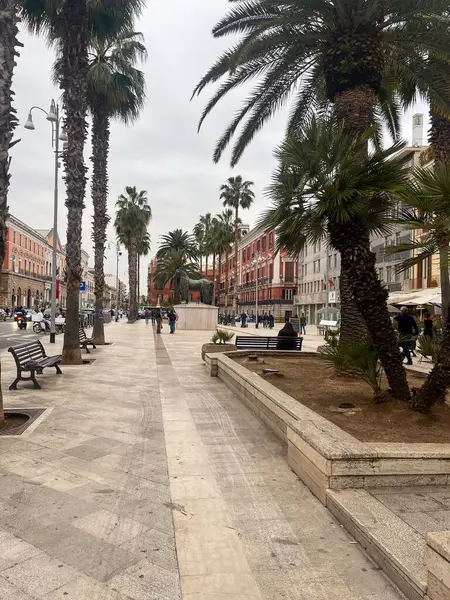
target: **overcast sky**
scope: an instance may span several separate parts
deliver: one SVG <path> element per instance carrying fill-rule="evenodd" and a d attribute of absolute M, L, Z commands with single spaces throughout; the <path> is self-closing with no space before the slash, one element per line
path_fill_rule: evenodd
<path fill-rule="evenodd" d="M 245 222 L 252 224 L 265 205 L 262 191 L 269 182 L 274 162 L 272 156 L 273 149 L 282 140 L 287 111 L 277 116 L 255 139 L 235 169 L 229 168 L 229 156 L 224 157 L 219 165 L 214 165 L 211 158 L 215 141 L 240 105 L 246 94 L 244 89 L 235 92 L 218 105 L 197 135 L 198 118 L 213 89 L 206 89 L 198 99 L 189 101 L 192 90 L 205 71 L 228 45 L 230 40 L 213 40 L 211 28 L 225 13 L 229 5 L 227 0 L 152 0 L 136 26 L 145 36 L 149 57 L 144 69 L 147 77 L 147 104 L 138 123 L 129 128 L 117 123 L 113 123 L 111 139 L 109 212 L 113 216 L 115 200 L 127 184 L 147 190 L 153 214 L 150 230 L 153 244 L 152 255 L 157 251 L 158 236 L 174 228 L 192 229 L 200 214 L 221 212 L 218 187 L 230 176 L 240 174 L 255 182 L 256 200 L 252 209 L 242 216 Z M 31 104 L 47 108 L 52 97 L 59 97 L 59 92 L 51 85 L 50 76 L 53 54 L 43 41 L 23 32 L 20 37 L 25 46 L 21 51 L 14 79 L 15 103 L 21 124 L 17 134 L 23 139 L 13 150 L 12 177 L 9 200 L 10 212 L 34 228 L 51 228 L 53 216 L 53 169 L 50 128 L 43 114 L 34 113 L 36 129 L 33 133 L 22 128 Z M 92 206 L 88 187 L 84 217 L 83 244 L 93 264 L 93 251 L 90 237 Z M 66 211 L 64 204 L 64 185 L 61 180 L 59 237 L 65 241 Z M 115 273 L 115 250 L 112 245 L 107 257 L 107 272 Z M 411 140 L 411 111 L 404 118 L 404 138 Z M 120 277 L 127 280 L 125 254 L 120 262 Z M 141 294 L 145 288 L 146 260 L 142 270 Z M 110 223 L 109 240 L 115 240 L 113 227 Z M 415 111 L 424 112 L 427 107 L 419 105 Z M 91 155 L 89 146 L 86 151 L 86 160 Z"/>

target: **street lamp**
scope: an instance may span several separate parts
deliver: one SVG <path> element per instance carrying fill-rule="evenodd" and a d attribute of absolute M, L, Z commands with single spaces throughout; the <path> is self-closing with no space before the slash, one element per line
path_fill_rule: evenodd
<path fill-rule="evenodd" d="M 120 252 L 120 245 L 116 244 L 116 243 L 112 241 L 108 243 L 108 250 L 110 250 L 112 244 L 115 246 L 116 250 L 116 305 L 116 322 L 118 321 L 119 301 L 119 259 L 122 254 L 122 252 Z"/>
<path fill-rule="evenodd" d="M 258 268 L 261 263 L 263 260 L 260 256 L 259 250 L 258 252 L 257 250 L 256 256 L 252 263 L 255 267 L 255 271 L 256 291 L 256 300 L 255 304 L 256 314 L 256 328 L 258 328 L 258 297 L 259 293 L 258 286 Z"/>
<path fill-rule="evenodd" d="M 51 314 L 50 343 L 55 343 L 56 337 L 56 330 L 55 326 L 56 314 L 56 282 L 57 260 L 57 245 L 58 207 L 58 188 L 60 164 L 59 159 L 62 153 L 59 146 L 60 141 L 66 142 L 68 138 L 66 133 L 61 125 L 60 109 L 59 104 L 52 99 L 48 112 L 37 106 L 33 106 L 30 110 L 24 127 L 28 130 L 35 131 L 35 126 L 33 120 L 33 111 L 38 110 L 42 112 L 46 115 L 46 119 L 51 123 L 52 131 L 52 146 L 55 155 L 54 178 L 54 208 L 53 231 L 52 266 L 52 283 Z"/>

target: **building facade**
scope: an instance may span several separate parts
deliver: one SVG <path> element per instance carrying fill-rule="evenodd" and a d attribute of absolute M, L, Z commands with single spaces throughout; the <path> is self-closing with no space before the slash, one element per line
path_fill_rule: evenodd
<path fill-rule="evenodd" d="M 12 215 L 7 218 L 7 229 L 5 255 L 0 282 L 0 302 L 2 306 L 12 308 L 20 306 L 31 308 L 48 304 L 51 299 L 52 262 L 53 242 L 53 230 L 35 230 L 30 227 Z M 55 241 L 57 248 L 57 277 L 59 277 L 59 296 L 58 305 L 62 307 L 66 306 L 66 287 L 64 283 L 64 276 L 66 267 L 65 254 L 58 237 Z"/>
<path fill-rule="evenodd" d="M 297 312 L 294 303 L 298 282 L 298 259 L 283 251 L 275 254 L 276 240 L 276 231 L 265 232 L 260 228 L 254 228 L 241 237 L 238 248 L 237 267 L 234 260 L 234 249 L 229 252 L 228 263 L 225 257 L 222 261 L 216 284 L 218 304 L 222 311 L 227 312 L 232 311 L 233 295 L 236 294 L 237 308 L 238 313 L 245 312 L 250 315 L 256 314 L 256 300 L 258 296 L 258 314 L 270 313 L 274 315 L 275 320 L 282 322 Z M 227 269 L 228 269 L 228 294 L 226 289 Z"/>

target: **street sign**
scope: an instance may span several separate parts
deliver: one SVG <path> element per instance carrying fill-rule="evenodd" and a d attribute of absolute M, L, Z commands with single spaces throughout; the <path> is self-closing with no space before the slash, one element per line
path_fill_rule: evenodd
<path fill-rule="evenodd" d="M 80 292 L 85 292 L 86 290 L 86 282 L 84 281 L 80 283 Z"/>

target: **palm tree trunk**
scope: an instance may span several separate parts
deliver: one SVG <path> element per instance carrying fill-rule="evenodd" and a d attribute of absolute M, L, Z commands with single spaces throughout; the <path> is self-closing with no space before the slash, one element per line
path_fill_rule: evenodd
<path fill-rule="evenodd" d="M 421 412 L 427 412 L 434 403 L 442 400 L 450 386 L 450 323 L 449 319 L 450 305 L 450 289 L 448 265 L 448 248 L 442 248 L 440 254 L 441 298 L 444 333 L 443 341 L 438 353 L 437 361 L 424 384 L 412 401 L 412 408 Z M 450 162 L 450 120 L 442 117 L 431 102 L 430 112 L 431 122 L 430 138 L 435 157 L 435 164 L 437 165 Z"/>
<path fill-rule="evenodd" d="M 92 139 L 93 154 L 91 159 L 93 164 L 92 183 L 92 199 L 94 211 L 93 220 L 94 264 L 94 276 L 95 310 L 93 336 L 97 345 L 104 345 L 105 341 L 103 312 L 105 279 L 104 272 L 104 259 L 107 236 L 106 230 L 110 219 L 107 212 L 108 180 L 108 160 L 110 132 L 108 116 L 101 106 L 96 106 L 93 112 Z"/>
<path fill-rule="evenodd" d="M 234 284 L 233 288 L 232 319 L 232 325 L 235 325 L 235 321 L 237 309 L 237 305 L 236 300 L 237 296 L 236 294 L 237 286 L 238 264 L 238 253 L 239 231 L 239 203 L 235 207 L 235 229 L 234 252 Z"/>
<path fill-rule="evenodd" d="M 88 25 L 86 0 L 72 0 L 63 4 L 62 15 L 62 55 L 63 75 L 61 86 L 64 91 L 63 99 L 66 117 L 65 124 L 68 137 L 68 148 L 64 155 L 66 191 L 66 205 L 68 209 L 67 241 L 66 248 L 67 272 L 67 308 L 63 352 L 63 364 L 82 364 L 79 336 L 79 291 L 82 275 L 81 255 L 82 223 L 86 185 L 86 168 L 83 155 L 87 134 L 86 116 L 87 112 L 87 78 L 88 62 L 87 55 Z"/>
<path fill-rule="evenodd" d="M 348 277 L 347 267 L 341 263 L 340 284 L 340 311 L 341 317 L 339 338 L 341 342 L 350 343 L 368 338 L 368 331 L 364 320 L 356 305 Z"/>
<path fill-rule="evenodd" d="M 200 273 L 202 276 L 202 255 L 200 253 L 199 259 Z"/>
<path fill-rule="evenodd" d="M 141 255 L 137 254 L 137 293 L 136 291 L 137 299 L 137 304 L 139 307 L 140 303 L 140 256 Z"/>
<path fill-rule="evenodd" d="M 0 11 L 1 15 L 0 24 L 0 259 L 2 266 L 5 257 L 7 228 L 6 222 L 8 215 L 8 205 L 7 201 L 10 181 L 10 175 L 9 171 L 10 161 L 9 151 L 13 143 L 13 133 L 18 124 L 15 110 L 12 105 L 12 81 L 15 64 L 16 47 L 23 46 L 17 39 L 18 29 L 17 24 L 20 20 L 17 12 L 19 4 L 16 0 L 0 0 Z M 0 382 L 0 426 L 4 422 L 3 397 Z"/>
<path fill-rule="evenodd" d="M 227 247 L 225 253 L 226 266 L 225 267 L 225 295 L 224 308 L 227 309 L 228 307 L 228 298 L 229 276 L 229 248 L 227 243 Z"/>
<path fill-rule="evenodd" d="M 137 242 L 136 238 L 131 238 L 128 249 L 128 262 L 130 298 L 129 299 L 129 310 L 128 323 L 135 323 L 137 316 L 136 296 L 137 284 Z"/>
<path fill-rule="evenodd" d="M 216 304 L 216 254 L 214 251 L 213 256 L 213 298 L 212 305 L 215 306 Z"/>
<path fill-rule="evenodd" d="M 219 304 L 220 306 L 220 287 L 221 283 L 222 267 L 221 268 L 222 262 L 222 252 L 219 252 L 218 257 L 218 276 L 217 278 L 218 280 L 217 295 L 219 299 L 218 305 Z"/>
<path fill-rule="evenodd" d="M 387 305 L 388 292 L 383 288 L 379 280 L 375 265 L 376 259 L 375 254 L 370 251 L 369 237 L 366 227 L 354 217 L 352 220 L 344 224 L 330 223 L 329 227 L 331 244 L 341 252 L 341 259 L 347 266 L 346 273 L 352 290 L 356 305 L 363 317 L 376 350 L 387 377 L 392 393 L 397 399 L 406 401 L 410 399 L 410 393 L 396 337 L 389 316 Z"/>

